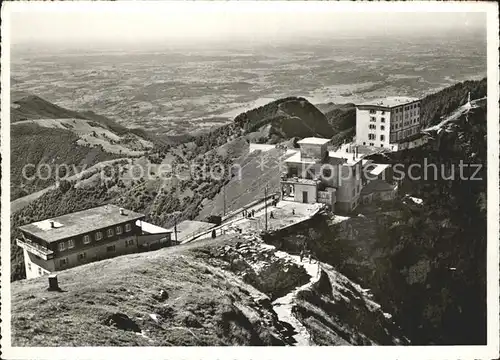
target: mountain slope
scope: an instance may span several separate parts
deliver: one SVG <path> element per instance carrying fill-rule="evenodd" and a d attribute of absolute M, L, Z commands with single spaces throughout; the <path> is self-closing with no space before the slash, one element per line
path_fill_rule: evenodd
<path fill-rule="evenodd" d="M 278 297 L 307 282 L 308 276 L 304 268 L 280 256 L 259 241 L 232 235 L 140 254 L 132 254 L 81 266 L 61 272 L 58 277 L 62 292 L 46 292 L 46 278 L 23 280 L 12 285 L 12 310 L 13 345 L 18 346 L 114 346 L 257 345 L 295 345 L 294 331 L 290 324 L 280 321 L 272 301 Z M 369 343 L 397 344 L 401 333 L 385 317 L 379 306 L 355 284 L 331 270 L 327 270 L 330 276 L 340 276 L 337 282 L 333 277 L 330 283 L 343 297 L 342 306 L 347 306 L 345 314 L 338 314 L 336 325 L 344 330 L 344 344 L 360 344 L 360 338 Z M 381 330 L 386 329 L 389 335 L 378 336 L 374 326 L 357 320 L 357 307 L 364 304 L 364 317 L 379 319 Z M 310 298 L 307 307 L 316 313 L 315 319 L 327 323 L 332 319 Z M 324 344 L 324 340 L 315 335 L 312 344 Z"/>
<path fill-rule="evenodd" d="M 323 113 L 305 99 L 298 97 L 290 97 L 275 101 L 255 109 L 248 111 L 237 116 L 233 121 L 248 133 L 257 132 L 261 132 L 265 129 L 265 140 L 274 143 L 294 137 L 299 137 L 316 136 L 329 138 L 334 135 L 332 129 Z"/>
<path fill-rule="evenodd" d="M 147 134 L 136 131 L 131 131 L 112 120 L 89 111 L 82 113 L 66 109 L 51 103 L 35 95 L 15 91 L 11 93 L 11 198 L 15 199 L 43 189 L 53 184 L 58 176 L 72 175 L 84 169 L 100 162 L 125 156 L 136 156 L 144 154 L 147 150 L 153 147 L 155 139 Z M 42 175 L 31 179 L 39 169 Z M 57 166 L 66 168 L 59 171 Z M 23 169 L 27 175 L 23 175 Z"/>

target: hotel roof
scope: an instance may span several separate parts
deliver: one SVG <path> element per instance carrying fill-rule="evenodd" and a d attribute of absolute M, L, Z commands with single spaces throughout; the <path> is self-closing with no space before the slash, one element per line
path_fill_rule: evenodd
<path fill-rule="evenodd" d="M 383 180 L 379 179 L 378 179 L 371 181 L 363 187 L 361 191 L 361 195 L 367 195 L 374 192 L 380 192 L 393 191 L 395 190 L 397 186 L 396 185 L 392 185 Z"/>
<path fill-rule="evenodd" d="M 19 227 L 20 230 L 44 240 L 50 243 L 60 240 L 82 235 L 94 231 L 112 226 L 118 224 L 143 218 L 146 215 L 124 209 L 123 216 L 120 212 L 120 207 L 110 204 L 106 205 L 77 212 L 67 214 L 57 217 L 36 222 Z M 50 226 L 53 221 L 54 227 Z"/>
<path fill-rule="evenodd" d="M 330 140 L 330 139 L 315 137 L 307 137 L 309 138 L 305 138 L 297 142 L 299 144 L 320 145 L 323 145 L 331 141 Z"/>
<path fill-rule="evenodd" d="M 300 151 L 297 151 L 292 155 L 284 160 L 285 163 L 299 163 L 310 164 L 314 164 L 317 162 L 310 160 L 306 159 L 302 159 Z"/>
<path fill-rule="evenodd" d="M 330 150 L 328 153 L 330 163 L 335 160 L 333 159 L 345 159 L 345 161 L 339 161 L 338 163 L 344 164 L 349 166 L 352 165 L 356 164 L 360 161 L 362 160 L 362 156 L 358 154 L 358 156 L 352 156 L 355 154 L 341 151 L 336 151 Z"/>
<path fill-rule="evenodd" d="M 399 106 L 414 102 L 420 100 L 419 98 L 411 97 L 407 97 L 396 96 L 392 97 L 387 97 L 387 98 L 371 100 L 357 105 L 360 106 L 377 106 L 381 107 L 390 108 Z"/>

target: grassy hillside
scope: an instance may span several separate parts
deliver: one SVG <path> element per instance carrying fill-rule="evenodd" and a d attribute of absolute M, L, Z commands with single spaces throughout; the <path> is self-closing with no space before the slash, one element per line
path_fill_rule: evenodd
<path fill-rule="evenodd" d="M 311 344 L 324 345 L 345 344 L 397 344 L 406 343 L 399 330 L 366 291 L 328 266 L 323 264 L 326 270 L 319 282 L 308 289 L 310 277 L 302 265 L 281 254 L 277 256 L 274 249 L 263 246 L 260 240 L 234 235 L 221 237 L 140 254 L 132 254 L 85 265 L 61 272 L 58 276 L 61 292 L 47 292 L 47 277 L 20 281 L 12 285 L 12 312 L 13 342 L 15 346 L 135 346 L 238 345 L 295 345 L 294 328 L 290 324 L 280 321 L 273 301 L 289 293 L 299 286 L 307 285 L 295 300 L 294 312 L 311 330 Z M 340 311 L 332 312 L 325 306 L 336 307 Z M 329 278 L 325 287 L 326 273 Z"/>
<path fill-rule="evenodd" d="M 46 179 L 25 180 L 22 176 L 22 168 L 28 164 L 36 166 L 46 164 L 53 168 L 58 165 L 65 164 L 71 168 L 75 166 L 78 172 L 82 167 L 89 167 L 99 162 L 138 153 L 154 144 L 164 143 L 154 136 L 140 129 L 130 130 L 107 117 L 96 114 L 91 111 L 79 112 L 63 108 L 34 95 L 14 90 L 11 94 L 11 164 L 11 198 L 15 199 L 40 190 L 54 183 L 56 175 L 54 171 L 50 177 Z M 27 175 L 31 175 L 29 168 Z M 47 174 L 43 173 L 42 178 Z M 69 174 L 73 174 L 73 169 Z"/>
<path fill-rule="evenodd" d="M 101 124 L 107 127 L 117 133 L 122 134 L 128 131 L 128 129 L 109 118 L 96 114 L 91 111 L 79 112 L 67 109 L 47 101 L 40 97 L 39 96 L 18 91 L 11 91 L 11 122 L 15 122 L 27 120 L 46 119 L 54 119 L 71 118 L 91 120 Z"/>
<path fill-rule="evenodd" d="M 72 165 L 76 166 L 77 172 L 85 166 L 91 166 L 100 162 L 120 157 L 119 155 L 106 152 L 102 147 L 81 146 L 77 144 L 78 136 L 66 129 L 47 128 L 32 124 L 20 124 L 11 127 L 11 195 L 12 200 L 47 187 L 54 183 L 56 176 L 73 175 Z M 34 179 L 30 181 L 23 177 L 23 168 L 29 164 L 36 166 L 40 164 L 48 164 L 53 170 L 49 178 L 43 179 L 50 174 L 46 168 L 41 167 L 41 177 L 35 176 L 35 171 L 33 167 L 26 168 L 26 174 Z M 66 163 L 70 168 L 70 173 L 55 174 L 55 166 Z"/>
<path fill-rule="evenodd" d="M 62 272 L 58 278 L 63 292 L 45 292 L 47 278 L 42 278 L 14 283 L 12 289 L 12 308 L 13 345 L 18 346 L 167 346 L 206 345 L 285 345 L 285 338 L 279 333 L 282 328 L 268 302 L 258 303 L 256 299 L 259 293 L 232 273 L 210 265 L 199 255 L 183 247 L 178 247 L 142 254 L 129 255 L 90 264 Z M 225 242 L 222 238 L 210 246 Z"/>

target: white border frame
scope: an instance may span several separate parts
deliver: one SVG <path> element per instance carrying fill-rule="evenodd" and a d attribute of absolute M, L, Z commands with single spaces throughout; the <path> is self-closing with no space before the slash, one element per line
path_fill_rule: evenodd
<path fill-rule="evenodd" d="M 1 306 L 2 332 L 1 347 L 2 357 L 10 359 L 60 359 L 73 358 L 77 359 L 112 358 L 150 358 L 193 359 L 206 358 L 229 359 L 240 358 L 244 359 L 299 358 L 321 358 L 332 356 L 349 359 L 372 358 L 395 359 L 490 359 L 499 358 L 499 110 L 497 101 L 499 93 L 498 49 L 499 45 L 498 30 L 498 4 L 494 2 L 383 2 L 379 3 L 355 2 L 249 2 L 245 1 L 225 2 L 152 2 L 148 1 L 130 2 L 2 2 L 1 112 L 1 151 L 2 155 L 1 202 L 1 251 L 2 269 Z M 157 11 L 159 7 L 180 8 L 190 11 L 267 11 L 278 8 L 282 11 L 304 11 L 397 12 L 487 12 L 487 28 L 488 126 L 488 188 L 487 205 L 488 235 L 487 257 L 488 345 L 484 346 L 424 346 L 328 347 L 250 347 L 175 347 L 171 348 L 153 347 L 11 347 L 10 288 L 10 174 L 10 13 L 29 10 L 41 11 L 107 11 L 120 12 Z"/>

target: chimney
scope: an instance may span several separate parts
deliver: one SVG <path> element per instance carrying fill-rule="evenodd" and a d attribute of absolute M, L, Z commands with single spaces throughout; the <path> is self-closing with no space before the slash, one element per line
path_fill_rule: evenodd
<path fill-rule="evenodd" d="M 122 208 L 120 208 L 119 211 L 120 211 L 120 215 L 125 215 L 124 209 Z"/>
<path fill-rule="evenodd" d="M 49 223 L 50 221 L 50 227 L 52 228 L 56 227 L 54 225 L 54 221 L 50 220 Z"/>

